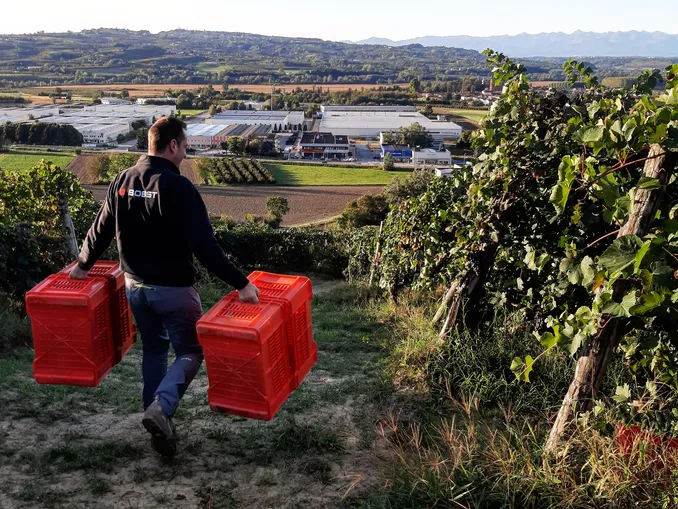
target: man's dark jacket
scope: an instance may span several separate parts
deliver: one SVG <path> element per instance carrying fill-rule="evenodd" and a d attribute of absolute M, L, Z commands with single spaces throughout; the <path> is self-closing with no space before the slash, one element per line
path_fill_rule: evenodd
<path fill-rule="evenodd" d="M 193 285 L 196 280 L 196 271 L 193 260 L 193 254 L 211 272 L 237 289 L 243 289 L 249 281 L 229 260 L 214 237 L 205 205 L 198 191 L 188 179 L 181 175 L 177 167 L 170 161 L 162 157 L 142 156 L 136 165 L 118 174 L 109 187 L 105 201 L 88 233 L 80 254 L 78 265 L 82 270 L 89 270 L 116 236 L 122 270 L 133 280 L 152 285 L 180 287 Z"/>

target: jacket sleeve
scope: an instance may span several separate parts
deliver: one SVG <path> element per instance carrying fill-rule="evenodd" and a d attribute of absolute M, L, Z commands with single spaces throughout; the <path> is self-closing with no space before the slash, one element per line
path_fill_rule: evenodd
<path fill-rule="evenodd" d="M 108 190 L 107 195 L 93 223 L 88 232 L 84 243 L 81 249 L 78 260 L 78 266 L 83 270 L 90 270 L 94 264 L 108 247 L 115 235 L 115 202 L 116 184 L 118 179 L 116 178 L 110 184 Z"/>
<path fill-rule="evenodd" d="M 189 183 L 190 189 L 187 193 L 185 208 L 187 215 L 184 222 L 186 239 L 188 238 L 191 249 L 196 257 L 208 270 L 228 284 L 239 290 L 243 289 L 249 282 L 247 278 L 228 258 L 214 236 L 205 204 L 197 189 Z"/>

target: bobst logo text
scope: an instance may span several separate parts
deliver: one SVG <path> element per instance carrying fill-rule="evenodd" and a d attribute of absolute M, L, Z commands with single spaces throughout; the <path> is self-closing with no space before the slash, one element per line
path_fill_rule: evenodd
<path fill-rule="evenodd" d="M 119 192 L 120 196 L 139 197 L 149 199 L 157 198 L 156 197 L 158 193 L 149 191 L 142 190 L 138 190 L 121 188 Z"/>

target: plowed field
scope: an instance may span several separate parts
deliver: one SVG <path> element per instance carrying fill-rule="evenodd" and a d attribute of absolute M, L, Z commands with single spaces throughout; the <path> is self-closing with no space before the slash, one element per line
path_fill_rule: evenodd
<path fill-rule="evenodd" d="M 347 203 L 367 194 L 378 194 L 384 188 L 381 186 L 229 186 L 225 187 L 198 187 L 210 214 L 229 216 L 239 220 L 244 219 L 246 214 L 265 215 L 266 211 L 265 203 L 267 198 L 273 196 L 282 196 L 288 200 L 290 211 L 284 218 L 283 225 L 288 226 L 299 225 L 330 218 L 341 214 Z M 101 200 L 105 197 L 107 186 L 85 186 L 92 191 L 96 199 Z"/>

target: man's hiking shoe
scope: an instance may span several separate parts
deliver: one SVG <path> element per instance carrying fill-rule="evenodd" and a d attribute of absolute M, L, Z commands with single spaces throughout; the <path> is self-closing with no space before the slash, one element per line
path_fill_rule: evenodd
<path fill-rule="evenodd" d="M 175 428 L 171 419 L 163 410 L 157 400 L 154 400 L 152 404 L 146 409 L 142 422 L 143 425 L 152 436 L 152 444 L 155 450 L 160 454 L 167 457 L 172 457 L 176 454 L 175 432 Z"/>

